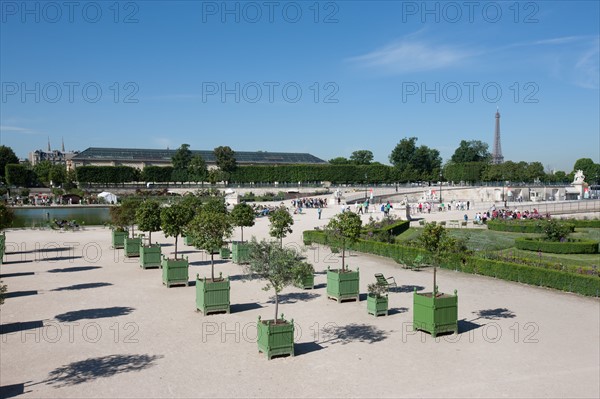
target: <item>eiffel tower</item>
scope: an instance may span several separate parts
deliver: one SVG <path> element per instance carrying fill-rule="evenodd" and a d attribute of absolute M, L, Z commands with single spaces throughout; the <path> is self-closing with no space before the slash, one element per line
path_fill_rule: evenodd
<path fill-rule="evenodd" d="M 502 154 L 500 134 L 500 116 L 498 108 L 495 117 L 495 126 L 494 141 L 492 157 L 491 164 L 501 164 L 504 162 L 504 158 Z"/>

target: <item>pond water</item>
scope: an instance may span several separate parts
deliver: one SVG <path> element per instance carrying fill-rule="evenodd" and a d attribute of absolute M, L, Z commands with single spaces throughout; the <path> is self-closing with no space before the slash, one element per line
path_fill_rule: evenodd
<path fill-rule="evenodd" d="M 12 227 L 37 227 L 46 225 L 47 221 L 60 220 L 77 221 L 77 223 L 87 225 L 101 225 L 110 221 L 109 207 L 53 207 L 38 207 L 14 209 L 15 217 Z"/>

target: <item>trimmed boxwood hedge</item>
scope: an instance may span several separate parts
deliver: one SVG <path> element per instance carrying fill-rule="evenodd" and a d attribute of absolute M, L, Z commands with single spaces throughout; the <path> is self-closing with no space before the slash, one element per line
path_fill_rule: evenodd
<path fill-rule="evenodd" d="M 546 253 L 571 254 L 593 254 L 598 253 L 598 242 L 590 240 L 572 240 L 564 242 L 547 241 L 540 238 L 521 237 L 515 239 L 515 247 L 518 249 L 533 251 L 540 251 Z"/>
<path fill-rule="evenodd" d="M 462 254 L 453 254 L 443 258 L 438 266 L 442 268 L 475 274 L 479 274 L 500 279 L 562 290 L 589 296 L 600 296 L 600 277 L 591 276 L 537 267 L 480 258 L 476 256 L 466 256 Z M 433 258 L 432 254 L 423 249 L 370 241 L 360 240 L 347 248 L 355 251 L 374 254 L 390 258 L 400 263 L 411 265 L 417 256 L 422 255 L 422 263 L 429 263 Z M 339 246 L 339 242 L 333 242 L 321 231 L 310 230 L 302 232 L 305 245 L 313 243 L 334 246 Z"/>
<path fill-rule="evenodd" d="M 544 222 L 542 220 L 488 220 L 487 225 L 489 230 L 509 232 L 524 233 L 543 233 L 540 222 Z M 559 221 L 569 225 L 571 232 L 573 232 L 576 226 L 572 220 L 564 221 Z"/>
<path fill-rule="evenodd" d="M 571 219 L 567 219 L 569 220 L 565 220 L 570 224 L 573 224 L 575 228 L 600 228 L 600 220 L 598 219 L 589 220 Z M 564 221 L 560 219 L 559 219 L 560 221 Z"/>

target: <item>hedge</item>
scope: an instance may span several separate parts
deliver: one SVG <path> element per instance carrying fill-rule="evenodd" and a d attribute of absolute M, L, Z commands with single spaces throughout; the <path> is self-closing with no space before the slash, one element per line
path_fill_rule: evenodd
<path fill-rule="evenodd" d="M 489 230 L 509 232 L 524 233 L 543 233 L 541 225 L 542 220 L 488 220 L 487 225 Z M 572 232 L 573 232 L 576 227 L 572 220 L 566 221 L 560 221 L 568 224 Z"/>
<path fill-rule="evenodd" d="M 589 296 L 600 296 L 600 278 L 596 277 L 537 267 L 480 258 L 475 256 L 466 256 L 462 254 L 453 254 L 442 259 L 439 265 L 442 268 L 475 274 L 479 274 L 496 278 L 572 292 Z M 370 241 L 360 240 L 347 248 L 355 251 L 374 254 L 390 258 L 400 263 L 412 265 L 418 255 L 422 256 L 422 263 L 428 263 L 433 259 L 433 255 L 423 249 Z M 333 242 L 321 231 L 303 231 L 304 244 L 308 245 L 312 243 L 339 246 L 339 242 Z"/>
<path fill-rule="evenodd" d="M 573 224 L 575 228 L 600 228 L 600 220 L 598 219 L 588 220 L 572 219 L 568 219 L 564 221 L 566 221 L 570 224 Z M 560 219 L 558 220 L 562 221 L 564 220 Z"/>
<path fill-rule="evenodd" d="M 540 251 L 546 253 L 571 254 L 593 254 L 598 253 L 598 242 L 590 240 L 576 240 L 563 242 L 547 241 L 540 238 L 534 238 L 527 237 L 523 238 L 515 238 L 515 247 L 518 249 L 533 251 Z"/>

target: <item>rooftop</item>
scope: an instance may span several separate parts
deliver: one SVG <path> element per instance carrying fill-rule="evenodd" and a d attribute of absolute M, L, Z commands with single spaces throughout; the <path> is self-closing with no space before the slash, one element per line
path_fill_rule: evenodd
<path fill-rule="evenodd" d="M 113 160 L 124 161 L 160 161 L 169 162 L 177 150 L 165 149 L 143 149 L 121 148 L 108 148 L 90 147 L 73 157 L 73 161 Z M 239 164 L 325 164 L 325 161 L 310 154 L 306 153 L 265 152 L 261 151 L 254 152 L 235 151 L 235 158 Z M 191 150 L 193 155 L 199 155 L 208 163 L 215 163 L 216 159 L 212 150 Z"/>

